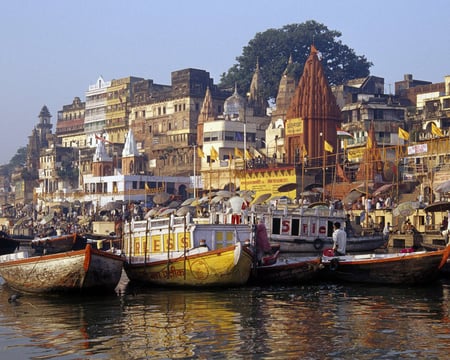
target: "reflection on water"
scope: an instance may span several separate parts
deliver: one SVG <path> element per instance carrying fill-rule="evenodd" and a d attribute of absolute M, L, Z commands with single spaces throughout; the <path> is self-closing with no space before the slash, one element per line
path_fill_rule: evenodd
<path fill-rule="evenodd" d="M 58 296 L 40 296 L 24 295 L 15 302 L 9 304 L 8 299 L 14 291 L 0 284 L 0 347 L 3 357 L 11 359 L 166 359 L 188 358 L 203 359 L 219 358 L 246 359 L 272 359 L 287 358 L 298 359 L 347 358 L 370 359 L 420 358 L 435 359 L 446 358 L 450 343 L 449 304 L 450 282 L 443 281 L 429 287 L 420 288 L 372 287 L 338 284 L 312 284 L 307 286 L 262 288 L 254 287 L 206 291 L 146 289 L 121 284 L 122 292 L 104 297 Z"/>

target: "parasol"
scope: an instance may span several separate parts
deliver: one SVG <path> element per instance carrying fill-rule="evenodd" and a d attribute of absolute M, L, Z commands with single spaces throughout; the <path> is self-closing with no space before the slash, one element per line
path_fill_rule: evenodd
<path fill-rule="evenodd" d="M 178 208 L 180 206 L 180 202 L 178 201 L 171 201 L 167 206 L 170 208 Z"/>
<path fill-rule="evenodd" d="M 346 204 L 352 203 L 361 197 L 363 194 L 362 192 L 356 189 L 353 189 L 344 197 L 343 202 Z"/>
<path fill-rule="evenodd" d="M 445 193 L 450 192 L 450 180 L 447 180 L 443 182 L 442 183 L 435 187 L 435 191 L 439 193 Z"/>
<path fill-rule="evenodd" d="M 112 211 L 112 210 L 120 208 L 121 206 L 116 203 L 115 201 L 112 201 L 105 204 L 105 205 L 101 207 L 100 211 Z"/>
<path fill-rule="evenodd" d="M 373 193 L 374 196 L 377 196 L 383 193 L 388 191 L 392 188 L 394 184 L 390 184 L 392 183 L 388 184 L 385 184 L 376 189 Z"/>
<path fill-rule="evenodd" d="M 221 190 L 216 193 L 217 196 L 221 196 L 225 198 L 231 198 L 233 195 L 233 193 L 227 190 Z"/>
<path fill-rule="evenodd" d="M 419 207 L 419 202 L 408 201 L 398 205 L 398 206 L 394 208 L 392 212 L 393 216 L 409 216 L 415 212 Z"/>
<path fill-rule="evenodd" d="M 213 198 L 212 198 L 210 203 L 213 204 L 215 204 L 219 202 L 224 199 L 223 196 L 217 195 Z"/>
<path fill-rule="evenodd" d="M 271 193 L 266 193 L 259 196 L 251 202 L 251 205 L 258 205 L 263 203 L 268 200 L 271 196 Z"/>
<path fill-rule="evenodd" d="M 158 193 L 153 196 L 153 201 L 154 203 L 159 205 L 163 204 L 169 200 L 170 199 L 170 195 L 168 193 L 162 192 L 160 193 Z"/>
<path fill-rule="evenodd" d="M 144 219 L 148 219 L 153 217 L 158 213 L 159 209 L 157 208 L 153 208 L 151 209 L 145 214 Z"/>
<path fill-rule="evenodd" d="M 424 208 L 425 212 L 437 212 L 450 211 L 450 202 L 446 201 L 442 201 L 440 202 L 436 202 L 429 205 Z"/>
<path fill-rule="evenodd" d="M 194 208 L 191 206 L 182 206 L 176 211 L 176 215 L 179 216 L 184 216 L 189 213 L 192 212 Z"/>
<path fill-rule="evenodd" d="M 181 203 L 181 206 L 186 206 L 190 205 L 194 202 L 195 198 L 189 198 L 187 199 Z"/>
<path fill-rule="evenodd" d="M 297 184 L 295 183 L 289 183 L 282 185 L 278 188 L 278 192 L 289 192 L 297 189 Z"/>
<path fill-rule="evenodd" d="M 176 212 L 176 209 L 172 208 L 165 208 L 167 209 L 163 209 L 158 215 L 159 216 L 166 216 Z"/>

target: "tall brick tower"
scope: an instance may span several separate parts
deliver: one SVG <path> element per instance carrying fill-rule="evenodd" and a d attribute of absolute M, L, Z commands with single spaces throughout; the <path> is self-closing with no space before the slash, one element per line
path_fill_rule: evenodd
<path fill-rule="evenodd" d="M 323 67 L 319 59 L 317 49 L 312 44 L 310 54 L 305 64 L 303 73 L 301 77 L 293 97 L 286 115 L 286 124 L 285 147 L 288 163 L 294 163 L 295 156 L 304 145 L 308 154 L 308 158 L 311 165 L 315 164 L 322 164 L 324 156 L 324 142 L 327 141 L 333 148 L 334 154 L 336 151 L 337 139 L 336 128 L 341 124 L 340 115 L 341 113 L 324 73 Z M 331 163 L 335 159 L 331 156 L 327 156 L 327 163 Z"/>

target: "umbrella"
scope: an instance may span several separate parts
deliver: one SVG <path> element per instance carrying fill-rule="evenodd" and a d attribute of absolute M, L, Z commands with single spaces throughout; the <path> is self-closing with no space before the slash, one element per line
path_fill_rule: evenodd
<path fill-rule="evenodd" d="M 180 206 L 180 202 L 178 201 L 173 201 L 169 203 L 168 206 L 170 208 L 178 208 Z"/>
<path fill-rule="evenodd" d="M 251 204 L 254 205 L 258 205 L 263 203 L 268 200 L 271 196 L 271 193 L 266 193 L 259 196 L 254 200 L 253 200 Z"/>
<path fill-rule="evenodd" d="M 346 204 L 352 203 L 361 197 L 362 194 L 363 196 L 363 193 L 357 189 L 353 189 L 344 197 L 343 202 Z"/>
<path fill-rule="evenodd" d="M 212 197 L 211 204 L 215 204 L 219 202 L 224 199 L 223 196 L 217 195 L 213 198 Z"/>
<path fill-rule="evenodd" d="M 300 193 L 300 196 L 316 196 L 317 194 L 317 193 L 310 190 L 306 190 L 308 191 L 304 191 Z"/>
<path fill-rule="evenodd" d="M 181 206 L 186 206 L 190 205 L 194 202 L 195 198 L 189 198 L 187 199 L 181 203 Z"/>
<path fill-rule="evenodd" d="M 445 193 L 450 192 L 450 180 L 447 180 L 443 182 L 442 183 L 435 187 L 435 191 L 439 193 Z"/>
<path fill-rule="evenodd" d="M 440 201 L 442 202 L 436 202 L 429 205 L 424 208 L 425 212 L 438 212 L 449 211 L 450 209 L 450 202 L 444 201 Z"/>
<path fill-rule="evenodd" d="M 170 195 L 168 193 L 162 192 L 160 193 L 158 193 L 153 196 L 153 202 L 156 204 L 160 205 L 166 202 L 170 199 Z"/>
<path fill-rule="evenodd" d="M 112 210 L 120 208 L 120 205 L 118 204 L 114 201 L 106 203 L 104 206 L 101 207 L 100 211 L 112 211 Z"/>
<path fill-rule="evenodd" d="M 192 206 L 182 206 L 176 211 L 176 215 L 179 216 L 184 216 L 194 210 Z"/>
<path fill-rule="evenodd" d="M 254 191 L 250 190 L 243 190 L 236 192 L 248 203 L 249 203 L 253 200 L 255 193 Z"/>
<path fill-rule="evenodd" d="M 151 209 L 145 214 L 144 219 L 152 218 L 153 217 L 158 213 L 159 209 L 157 208 L 153 208 Z"/>
<path fill-rule="evenodd" d="M 289 192 L 294 190 L 297 189 L 297 184 L 295 183 L 288 183 L 283 185 L 282 185 L 278 188 L 278 192 Z"/>
<path fill-rule="evenodd" d="M 388 191 L 392 188 L 394 184 L 385 184 L 381 186 L 374 191 L 373 194 L 375 196 L 382 194 L 384 192 Z"/>
<path fill-rule="evenodd" d="M 316 202 L 311 204 L 307 207 L 309 208 L 324 207 L 328 208 L 328 204 L 325 202 Z"/>
<path fill-rule="evenodd" d="M 157 215 L 162 216 L 164 216 L 169 215 L 177 211 L 175 210 L 177 209 L 171 208 L 167 208 L 162 211 L 162 212 Z"/>
<path fill-rule="evenodd" d="M 233 196 L 233 193 L 227 190 L 221 190 L 217 192 L 216 195 L 221 196 L 225 198 L 229 198 Z"/>
<path fill-rule="evenodd" d="M 419 202 L 408 201 L 398 205 L 398 206 L 394 208 L 392 212 L 393 216 L 408 216 L 414 213 L 419 207 Z"/>
<path fill-rule="evenodd" d="M 314 183 L 310 184 L 304 187 L 305 192 L 307 190 L 312 190 L 314 188 L 321 188 L 322 186 L 322 184 L 317 183 Z"/>

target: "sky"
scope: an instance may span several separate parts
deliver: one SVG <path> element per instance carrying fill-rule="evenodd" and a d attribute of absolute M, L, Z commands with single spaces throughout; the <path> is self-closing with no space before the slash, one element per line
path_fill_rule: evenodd
<path fill-rule="evenodd" d="M 78 97 L 85 102 L 85 93 L 101 74 L 106 81 L 131 76 L 152 79 L 155 83 L 170 85 L 171 72 L 187 68 L 195 68 L 208 71 L 216 84 L 220 82 L 220 76 L 236 63 L 236 58 L 242 54 L 242 50 L 255 35 L 271 28 L 279 29 L 288 24 L 297 24 L 313 20 L 341 33 L 340 41 L 355 51 L 355 55 L 363 55 L 374 64 L 370 70 L 372 75 L 385 78 L 385 92 L 394 92 L 394 82 L 403 80 L 404 74 L 412 74 L 414 79 L 443 83 L 445 75 L 450 75 L 450 55 L 449 26 L 450 1 L 446 0 L 388 0 L 369 1 L 353 0 L 234 0 L 222 1 L 200 0 L 127 0 L 15 0 L 3 2 L 0 17 L 1 68 L 0 97 L 1 101 L 0 164 L 7 164 L 20 147 L 26 146 L 41 109 L 45 104 L 52 115 L 53 132 L 55 132 L 58 111 Z"/>

